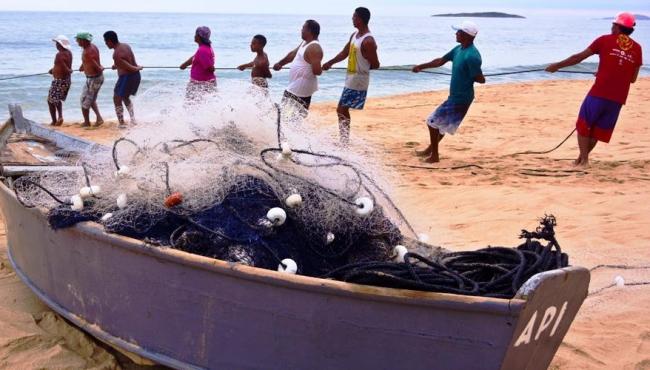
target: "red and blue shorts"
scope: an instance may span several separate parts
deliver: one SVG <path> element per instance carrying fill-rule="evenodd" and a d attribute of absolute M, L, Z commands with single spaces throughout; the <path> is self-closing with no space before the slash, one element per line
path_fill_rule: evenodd
<path fill-rule="evenodd" d="M 577 131 L 580 136 L 591 137 L 603 142 L 608 143 L 611 137 L 617 121 L 622 105 L 620 103 L 598 97 L 587 95 L 581 106 L 576 126 Z"/>

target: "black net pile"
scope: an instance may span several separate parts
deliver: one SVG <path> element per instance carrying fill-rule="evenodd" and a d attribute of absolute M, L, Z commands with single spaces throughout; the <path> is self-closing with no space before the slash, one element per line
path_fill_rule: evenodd
<path fill-rule="evenodd" d="M 377 285 L 387 287 L 501 298 L 512 298 L 523 284 L 535 274 L 568 266 L 568 255 L 562 252 L 555 236 L 556 219 L 552 216 L 546 216 L 534 233 L 522 229 L 521 237 L 526 241 L 516 248 L 490 247 L 473 251 L 443 253 L 431 260 L 414 253 L 406 253 L 403 263 L 383 262 L 353 264 L 330 272 L 327 276 L 335 279 L 362 284 Z"/>
<path fill-rule="evenodd" d="M 179 207 L 166 208 L 162 203 L 156 212 L 142 212 L 132 217 L 131 223 L 113 222 L 121 219 L 120 212 L 128 212 L 133 214 L 133 210 L 112 209 L 113 216 L 104 222 L 100 220 L 102 214 L 92 211 L 92 207 L 79 211 L 72 211 L 68 205 L 62 205 L 51 210 L 48 214 L 50 225 L 55 229 L 70 226 L 78 222 L 87 221 L 102 222 L 108 232 L 143 240 L 151 244 L 170 247 L 205 256 L 267 269 L 276 269 L 283 259 L 290 258 L 297 262 L 299 275 L 320 276 L 336 268 L 354 263 L 390 260 L 393 247 L 401 242 L 402 236 L 398 228 L 377 208 L 366 218 L 355 213 L 353 208 L 339 215 L 341 228 L 334 227 L 326 231 L 300 217 L 300 211 L 287 208 L 287 220 L 280 226 L 273 226 L 266 216 L 268 209 L 285 206 L 282 201 L 265 181 L 254 177 L 240 177 L 222 201 L 200 211 L 189 211 Z M 307 198 L 300 209 L 318 208 L 309 201 L 327 202 L 322 195 L 319 199 Z M 336 237 L 330 241 L 326 240 L 327 231 Z"/>

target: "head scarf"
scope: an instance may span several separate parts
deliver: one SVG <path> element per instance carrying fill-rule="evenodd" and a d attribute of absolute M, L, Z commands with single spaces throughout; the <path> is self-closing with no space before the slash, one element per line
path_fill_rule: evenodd
<path fill-rule="evenodd" d="M 196 34 L 201 40 L 204 44 L 210 45 L 211 43 L 210 39 L 211 33 L 210 28 L 206 26 L 201 26 L 196 29 Z"/>

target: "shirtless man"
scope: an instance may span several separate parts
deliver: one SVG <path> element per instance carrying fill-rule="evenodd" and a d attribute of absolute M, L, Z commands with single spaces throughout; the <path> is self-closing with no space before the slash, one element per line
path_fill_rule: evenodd
<path fill-rule="evenodd" d="M 96 116 L 96 127 L 104 123 L 100 113 L 96 102 L 99 91 L 104 81 L 103 71 L 104 69 L 100 62 L 100 54 L 98 48 L 92 42 L 93 36 L 87 32 L 80 32 L 75 37 L 79 46 L 83 48 L 82 57 L 82 63 L 79 70 L 85 73 L 86 77 L 86 81 L 81 94 L 81 104 L 84 121 L 81 127 L 90 127 L 90 109 L 92 109 Z"/>
<path fill-rule="evenodd" d="M 129 96 L 136 95 L 141 80 L 140 71 L 143 67 L 137 65 L 134 54 L 128 44 L 119 42 L 117 34 L 113 31 L 106 31 L 103 36 L 108 49 L 113 49 L 113 56 L 114 64 L 111 69 L 117 69 L 118 77 L 114 90 L 114 102 L 116 114 L 119 122 L 119 128 L 123 128 L 127 127 L 124 119 L 124 111 L 123 102 L 131 119 L 131 124 L 135 124 L 134 111 L 133 106 Z"/>
<path fill-rule="evenodd" d="M 54 60 L 54 66 L 48 72 L 53 75 L 52 83 L 48 95 L 48 105 L 52 121 L 51 126 L 60 126 L 63 122 L 62 103 L 66 98 L 71 85 L 72 63 L 73 56 L 70 50 L 71 46 L 67 37 L 62 34 L 51 40 L 55 42 L 58 51 Z M 58 111 L 58 120 L 57 116 Z"/>
<path fill-rule="evenodd" d="M 249 63 L 241 65 L 237 67 L 241 72 L 248 68 L 252 68 L 251 73 L 252 83 L 262 88 L 268 88 L 267 78 L 273 78 L 268 65 L 270 65 L 267 54 L 264 52 L 264 48 L 267 42 L 266 38 L 262 35 L 258 34 L 253 37 L 250 47 L 252 52 L 257 54 L 253 61 Z"/>
<path fill-rule="evenodd" d="M 282 101 L 284 105 L 290 101 L 295 102 L 305 109 L 300 115 L 306 116 L 306 112 L 308 111 L 313 93 L 318 90 L 318 85 L 317 76 L 322 75 L 322 68 L 321 64 L 323 57 L 323 51 L 318 41 L 318 37 L 320 33 L 320 25 L 314 20 L 309 19 L 305 22 L 301 31 L 302 43 L 274 65 L 273 69 L 277 71 L 281 70 L 284 65 L 293 62 L 290 69 L 289 76 L 289 85 L 284 92 Z"/>

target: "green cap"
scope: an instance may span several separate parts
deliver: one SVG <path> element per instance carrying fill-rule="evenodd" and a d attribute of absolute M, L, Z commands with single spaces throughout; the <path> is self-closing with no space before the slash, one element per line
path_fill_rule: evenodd
<path fill-rule="evenodd" d="M 78 39 L 86 40 L 90 42 L 92 42 L 93 37 L 91 33 L 87 32 L 80 32 L 76 34 L 75 38 Z"/>

